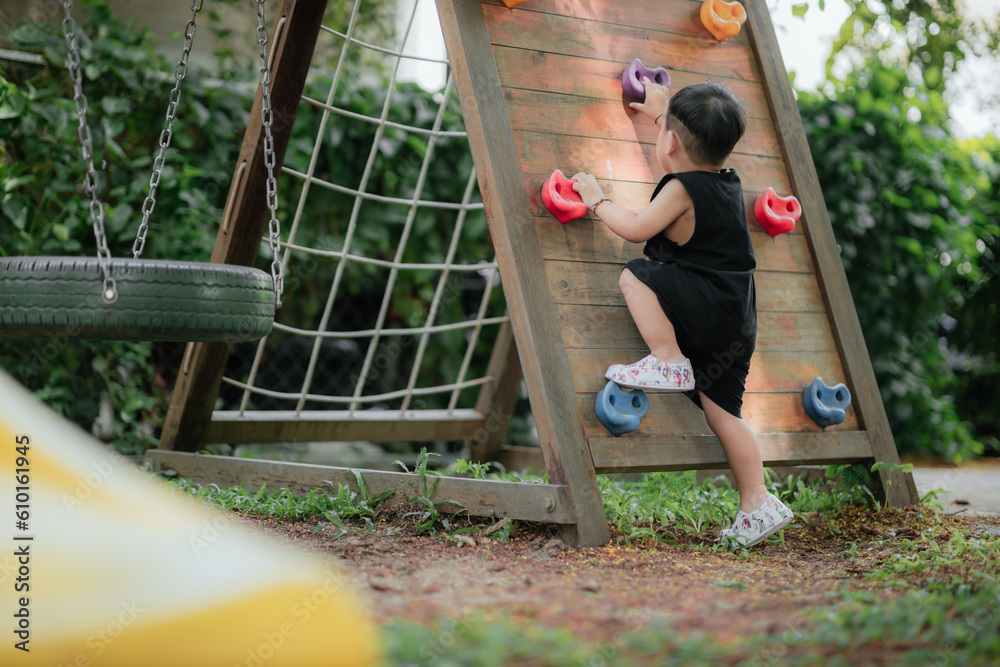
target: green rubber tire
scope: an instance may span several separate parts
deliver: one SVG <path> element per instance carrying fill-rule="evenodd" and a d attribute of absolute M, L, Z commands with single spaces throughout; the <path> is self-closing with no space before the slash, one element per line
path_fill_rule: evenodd
<path fill-rule="evenodd" d="M 233 342 L 257 340 L 271 332 L 274 315 L 274 294 L 272 276 L 256 268 L 222 264 L 151 260 L 112 259 L 110 276 L 116 281 L 118 296 L 116 303 L 107 304 L 102 297 L 103 278 L 97 258 L 41 257 L 0 258 L 0 337 L 59 337 L 81 339 L 171 341 L 218 341 Z"/>

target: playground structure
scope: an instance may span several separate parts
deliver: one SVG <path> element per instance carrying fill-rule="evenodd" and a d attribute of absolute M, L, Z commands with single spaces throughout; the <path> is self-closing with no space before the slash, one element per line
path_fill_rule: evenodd
<path fill-rule="evenodd" d="M 380 338 L 391 334 L 380 322 L 370 330 L 341 334 L 320 328 L 305 335 L 315 341 L 311 373 L 323 338 L 364 335 L 370 342 L 354 395 L 322 398 L 303 387 L 295 410 L 269 413 L 244 409 L 212 414 L 229 349 L 227 342 L 189 343 L 160 446 L 147 454 L 151 464 L 205 482 L 306 490 L 332 482 L 358 486 L 349 469 L 190 454 L 207 442 L 227 443 L 354 439 L 383 440 L 464 440 L 474 443 L 472 456 L 489 460 L 501 443 L 522 376 L 526 380 L 549 483 L 544 485 L 441 478 L 433 498 L 454 500 L 470 514 L 553 522 L 566 526 L 568 538 L 589 546 L 609 538 L 595 473 L 723 467 L 727 459 L 698 409 L 681 395 L 652 394 L 640 428 L 614 438 L 599 421 L 594 407 L 607 365 L 646 353 L 616 286 L 622 264 L 641 253 L 641 246 L 622 241 L 588 215 L 560 225 L 542 204 L 542 184 L 556 167 L 594 171 L 617 202 L 634 210 L 643 207 L 660 176 L 653 153 L 657 129 L 626 106 L 621 75 L 634 59 L 665 66 L 677 87 L 713 78 L 727 84 L 748 106 L 748 131 L 728 163 L 741 173 L 757 262 L 759 332 L 743 414 L 756 431 L 765 465 L 898 461 L 789 82 L 763 0 L 748 1 L 742 31 L 720 42 L 702 25 L 700 3 L 684 0 L 586 4 L 562 0 L 530 0 L 511 9 L 498 1 L 438 0 L 438 9 L 449 55 L 450 77 L 443 98 L 457 90 L 483 203 L 472 201 L 471 179 L 465 200 L 452 203 L 457 216 L 473 207 L 485 207 L 497 260 L 484 268 L 500 275 L 510 314 L 488 318 L 484 307 L 469 328 L 475 338 L 487 326 L 497 332 L 486 376 L 420 389 L 414 375 L 399 395 L 366 397 L 362 389 Z M 319 31 L 338 34 L 345 46 L 362 46 L 351 34 L 360 18 L 357 4 L 346 32 L 320 28 L 325 3 L 284 1 L 275 27 L 272 96 L 277 117 L 294 118 Z M 255 261 L 268 210 L 258 200 L 265 176 L 259 149 L 260 127 L 249 127 L 212 261 L 248 265 Z M 803 408 L 803 388 L 818 376 L 849 386 L 854 401 L 836 428 L 820 428 Z M 768 188 L 795 196 L 802 208 L 798 226 L 774 237 L 755 222 L 754 201 Z M 478 386 L 475 407 L 417 411 L 411 399 L 422 392 L 453 392 Z M 893 505 L 917 500 L 911 477 L 896 469 L 881 469 L 876 475 L 879 495 Z M 359 471 L 373 495 L 395 487 L 397 502 L 412 498 L 420 482 L 409 474 Z M 432 301 L 427 321 L 407 332 L 424 338 L 437 332 Z M 275 148 L 281 165 L 290 127 L 275 128 Z M 397 410 L 365 411 L 363 403 L 399 398 Z M 268 395 L 250 379 L 226 381 L 251 394 Z M 401 261 L 405 236 L 396 259 L 384 267 L 394 276 L 410 268 Z M 465 270 L 454 252 L 435 271 Z M 285 252 L 317 252 L 295 244 L 293 221 Z M 366 192 L 364 182 L 350 191 L 360 201 L 381 195 Z M 305 404 L 325 402 L 347 409 L 304 410 Z M 437 126 L 422 131 L 429 141 L 447 131 Z M 345 246 L 334 259 L 359 262 Z M 306 185 L 319 180 L 307 170 L 285 166 L 304 175 Z M 344 116 L 327 101 L 330 123 Z M 331 288 L 328 309 L 334 309 L 338 284 Z M 423 207 L 418 190 L 407 205 Z M 387 127 L 386 112 L 372 121 Z M 350 224 L 358 225 L 358 203 Z"/>
<path fill-rule="evenodd" d="M 271 275 L 247 265 L 222 266 L 217 263 L 178 262 L 142 259 L 166 152 L 169 148 L 202 2 L 192 2 L 191 17 L 185 26 L 183 51 L 174 71 L 174 82 L 150 175 L 148 189 L 130 259 L 111 258 L 105 226 L 105 211 L 99 195 L 99 177 L 94 165 L 92 136 L 88 119 L 88 97 L 84 87 L 75 23 L 71 15 L 71 0 L 64 0 L 62 27 L 67 49 L 67 68 L 73 87 L 73 104 L 78 120 L 77 131 L 85 174 L 83 188 L 90 201 L 89 212 L 97 247 L 96 258 L 30 257 L 0 258 L 0 330 L 4 336 L 174 341 L 221 341 L 256 340 L 270 331 L 275 309 L 281 305 L 282 273 L 278 258 L 279 223 L 277 213 L 274 143 L 271 130 L 274 118 L 270 92 L 270 74 L 264 0 L 257 0 L 260 100 L 256 108 L 262 126 L 265 206 L 270 212 Z"/>

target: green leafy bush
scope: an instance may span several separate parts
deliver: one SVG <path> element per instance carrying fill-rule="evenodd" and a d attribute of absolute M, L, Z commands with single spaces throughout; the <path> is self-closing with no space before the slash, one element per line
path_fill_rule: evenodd
<path fill-rule="evenodd" d="M 985 291 L 995 293 L 995 252 L 1000 231 L 1000 210 L 996 198 L 996 164 L 981 156 L 975 159 L 957 146 L 947 127 L 947 112 L 937 95 L 919 89 L 907 99 L 898 93 L 911 85 L 904 71 L 873 62 L 853 74 L 832 99 L 822 95 L 800 94 L 799 106 L 876 375 L 899 449 L 959 461 L 983 453 L 983 444 L 960 414 L 953 397 L 958 385 L 947 343 L 967 303 Z M 996 332 L 996 312 L 976 325 Z"/>
<path fill-rule="evenodd" d="M 80 152 L 71 81 L 65 66 L 65 44 L 58 24 L 26 23 L 16 25 L 7 37 L 16 49 L 44 55 L 45 65 L 9 63 L 0 79 L 0 172 L 0 254 L 7 256 L 34 255 L 95 255 L 95 241 L 83 187 L 84 167 Z M 113 257 L 128 256 L 137 230 L 172 80 L 163 74 L 174 70 L 155 51 L 148 31 L 116 20 L 104 2 L 84 3 L 85 19 L 77 34 L 101 197 L 104 203 L 109 246 Z M 0 339 L 0 365 L 55 410 L 125 451 L 138 453 L 154 443 L 166 409 L 164 363 L 173 348 L 146 342 L 69 341 L 58 337 L 44 340 Z M 207 261 L 220 217 L 231 171 L 249 113 L 251 94 L 247 88 L 205 88 L 195 75 L 185 83 L 180 114 L 174 126 L 172 146 L 161 179 L 144 257 Z"/>
<path fill-rule="evenodd" d="M 13 26 L 3 46 L 45 56 L 45 65 L 6 62 L 0 81 L 0 255 L 95 255 L 95 242 L 82 185 L 84 171 L 60 24 L 24 23 Z M 101 198 L 104 202 L 110 250 L 115 257 L 128 256 L 138 227 L 176 63 L 157 54 L 149 31 L 117 19 L 104 0 L 83 1 L 85 16 L 77 33 Z M 185 82 L 144 254 L 148 258 L 208 261 L 255 92 L 256 62 L 243 62 L 230 50 L 223 50 L 211 83 L 192 67 Z M 88 430 L 94 429 L 119 449 L 136 452 L 155 445 L 181 350 L 178 345 L 89 341 L 0 339 L 0 365 L 54 408 Z M 403 199 L 413 196 L 424 154 L 431 149 L 427 136 L 389 127 L 379 140 L 367 190 Z M 376 124 L 340 117 L 327 125 L 314 173 L 322 179 L 355 187 L 376 136 Z M 293 255 L 279 320 L 308 328 L 319 321 L 337 265 L 335 259 Z M 314 184 L 297 232 L 296 243 L 331 250 L 343 249 L 354 198 Z M 363 115 L 380 116 L 388 79 L 383 62 L 362 49 L 351 50 L 334 104 Z M 348 328 L 366 328 L 378 312 L 389 270 L 349 262 L 333 316 Z M 406 205 L 366 201 L 349 252 L 379 259 L 392 259 L 407 216 Z M 461 137 L 442 137 L 433 148 L 435 156 L 420 194 L 422 199 L 461 202 L 472 162 L 466 141 Z M 456 216 L 455 210 L 418 208 L 404 262 L 443 262 Z M 386 327 L 422 326 L 430 299 L 442 275 L 436 271 L 407 272 L 392 291 L 394 305 L 386 315 Z M 421 385 L 455 380 L 467 332 L 458 330 L 435 335 L 422 362 Z M 452 273 L 444 287 L 437 322 L 461 322 L 477 305 L 485 279 L 473 272 Z M 397 84 L 388 117 L 392 122 L 430 128 L 441 98 L 412 84 Z M 296 120 L 284 164 L 305 171 L 321 124 L 320 111 L 304 103 Z M 483 211 L 471 211 L 465 221 L 460 260 L 475 264 L 492 255 Z M 379 351 L 394 364 L 370 379 L 370 392 L 408 374 L 417 345 L 412 337 L 398 350 L 385 338 Z M 322 72 L 339 53 L 330 41 L 320 44 L 305 94 L 324 100 L 331 80 Z M 391 35 L 385 3 L 365 3 L 362 37 L 376 41 Z M 279 178 L 279 204 L 282 221 L 289 222 L 301 191 L 301 181 L 283 173 Z M 463 129 L 457 101 L 452 93 L 442 119 L 445 129 Z M 483 370 L 489 355 L 489 340 L 479 339 L 469 375 Z M 334 2 L 328 12 L 328 23 L 346 25 L 346 2 Z M 348 368 L 331 367 L 326 373 L 342 384 L 350 380 Z M 503 294 L 494 290 L 489 315 L 504 312 Z M 287 340 L 277 335 L 269 341 L 268 353 Z M 441 407 L 429 399 L 421 407 Z"/>

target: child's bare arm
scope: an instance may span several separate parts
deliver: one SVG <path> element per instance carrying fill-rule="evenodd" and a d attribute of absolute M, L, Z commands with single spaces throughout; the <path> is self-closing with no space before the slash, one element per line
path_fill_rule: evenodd
<path fill-rule="evenodd" d="M 628 241 L 638 243 L 645 242 L 668 227 L 690 210 L 693 205 L 687 191 L 679 181 L 672 179 L 665 185 L 650 204 L 638 213 L 614 203 L 609 200 L 599 204 L 594 213 L 617 235 Z M 574 188 L 581 196 L 585 204 L 590 208 L 605 198 L 603 191 L 593 175 L 581 172 L 574 176 Z"/>
<path fill-rule="evenodd" d="M 582 172 L 575 175 L 573 189 L 579 193 L 588 208 L 596 206 L 595 213 L 610 229 L 625 240 L 638 243 L 646 241 L 664 230 L 691 210 L 693 205 L 685 188 L 676 180 L 669 181 L 652 202 L 641 211 L 637 213 L 607 200 L 603 191 L 592 174 Z M 644 77 L 643 82 L 646 94 L 645 103 L 631 103 L 630 107 L 646 115 L 664 131 L 666 120 L 662 119 L 666 113 L 669 102 L 669 89 Z"/>

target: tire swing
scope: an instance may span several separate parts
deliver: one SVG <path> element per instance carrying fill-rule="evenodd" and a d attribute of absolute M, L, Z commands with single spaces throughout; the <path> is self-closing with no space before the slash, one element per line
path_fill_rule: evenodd
<path fill-rule="evenodd" d="M 280 307 L 283 279 L 279 251 L 280 227 L 278 219 L 269 71 L 267 59 L 267 32 L 264 20 L 264 0 L 257 0 L 262 120 L 265 132 L 264 159 L 267 169 L 266 203 L 270 211 L 269 236 L 273 257 L 270 274 L 253 267 L 197 262 L 140 259 L 172 130 L 202 0 L 192 2 L 192 17 L 186 25 L 184 50 L 175 70 L 175 84 L 170 95 L 164 128 L 159 137 L 159 152 L 152 166 L 149 193 L 142 207 L 143 214 L 130 259 L 111 259 L 105 233 L 103 205 L 98 198 L 91 137 L 87 119 L 87 99 L 83 93 L 74 22 L 70 15 L 71 0 L 62 0 L 65 18 L 62 23 L 68 50 L 67 63 L 74 87 L 74 104 L 79 120 L 78 133 L 86 172 L 83 187 L 90 199 L 89 211 L 98 247 L 97 258 L 45 257 L 0 258 L 0 336 L 153 341 L 212 341 L 233 342 L 257 340 L 271 332 L 275 310 Z"/>

